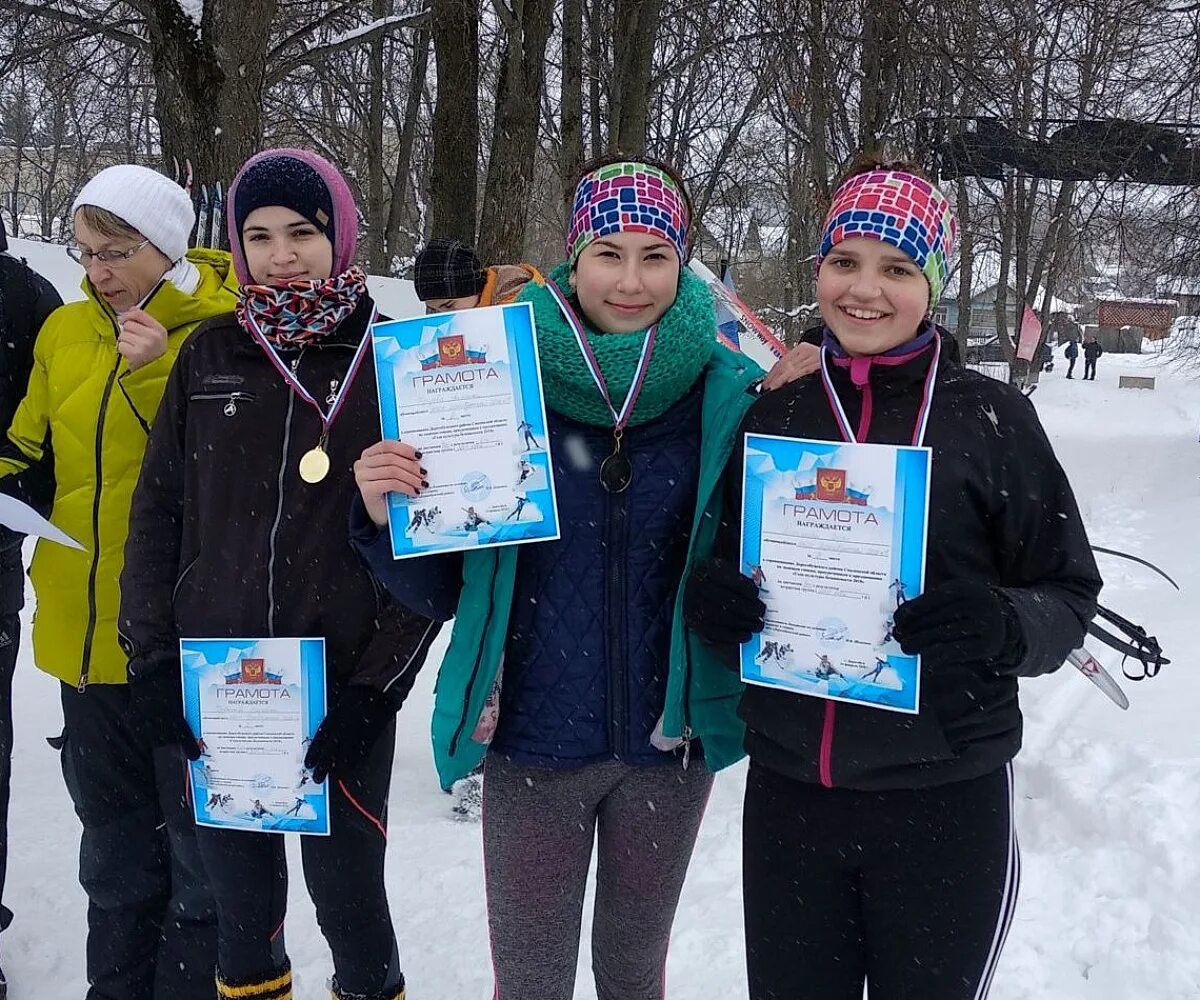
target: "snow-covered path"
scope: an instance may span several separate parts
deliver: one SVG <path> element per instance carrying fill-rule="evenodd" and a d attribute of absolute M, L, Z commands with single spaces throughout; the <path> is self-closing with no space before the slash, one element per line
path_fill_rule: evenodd
<path fill-rule="evenodd" d="M 1191 641 L 1200 608 L 1200 444 L 1200 378 L 1157 367 L 1156 358 L 1102 357 L 1098 382 L 1064 381 L 1061 370 L 1046 377 L 1033 398 L 1076 488 L 1094 543 L 1137 552 L 1165 567 L 1185 589 L 1181 596 L 1139 567 L 1104 559 L 1105 601 L 1150 628 L 1174 660 L 1156 680 L 1124 685 L 1134 704 L 1123 714 L 1070 669 L 1023 685 L 1027 746 L 1017 764 L 1024 877 L 1021 902 L 992 994 L 993 1000 L 1178 1000 L 1200 996 L 1200 666 Z M 490 995 L 478 827 L 454 822 L 433 775 L 426 731 L 434 670 L 427 666 L 402 716 L 390 822 L 389 885 L 413 1000 L 483 1000 Z M 55 685 L 34 669 L 25 653 L 14 694 L 17 721 L 9 886 L 6 898 L 18 917 L 0 941 L 0 951 L 15 1000 L 77 1000 L 83 993 L 84 900 L 74 878 L 77 831 L 53 752 L 43 740 L 61 726 Z M 719 777 L 683 898 L 667 972 L 670 998 L 745 997 L 739 887 L 739 813 L 744 771 L 740 766 Z M 296 869 L 288 936 L 301 1000 L 324 999 L 328 960 Z M 1155 392 L 1116 389 L 1120 372 L 1159 375 Z M 581 955 L 578 998 L 592 998 L 586 944 Z"/>

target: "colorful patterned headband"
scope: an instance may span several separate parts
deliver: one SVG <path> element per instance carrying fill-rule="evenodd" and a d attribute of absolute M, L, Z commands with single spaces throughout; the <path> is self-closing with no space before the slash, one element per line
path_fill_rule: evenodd
<path fill-rule="evenodd" d="M 601 167 L 582 178 L 576 188 L 565 251 L 572 265 L 587 246 L 595 240 L 622 232 L 646 233 L 660 236 L 674 245 L 682 264 L 687 261 L 689 214 L 685 197 L 675 181 L 663 171 L 648 164 L 636 162 L 620 162 Z"/>
<path fill-rule="evenodd" d="M 875 239 L 895 247 L 911 257 L 926 277 L 930 288 L 930 313 L 936 307 L 943 293 L 949 273 L 949 261 L 956 241 L 957 223 L 949 200 L 933 185 L 909 173 L 895 170 L 880 170 L 853 176 L 837 190 L 825 221 L 816 264 L 817 268 L 834 246 L 855 236 Z"/>

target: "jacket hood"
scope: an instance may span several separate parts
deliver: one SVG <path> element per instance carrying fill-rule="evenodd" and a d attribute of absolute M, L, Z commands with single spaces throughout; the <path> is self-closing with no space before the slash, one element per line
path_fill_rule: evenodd
<path fill-rule="evenodd" d="M 193 293 L 186 294 L 168 282 L 161 282 L 143 308 L 169 331 L 197 323 L 232 311 L 236 305 L 238 284 L 234 274 L 232 256 L 226 251 L 201 248 L 187 251 L 187 259 L 199 270 L 200 282 Z M 113 310 L 99 295 L 85 274 L 81 287 L 89 303 L 109 317 L 113 317 Z"/>

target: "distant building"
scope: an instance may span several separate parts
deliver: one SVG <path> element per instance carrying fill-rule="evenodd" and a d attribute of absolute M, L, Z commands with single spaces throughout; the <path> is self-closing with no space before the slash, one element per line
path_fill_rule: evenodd
<path fill-rule="evenodd" d="M 1200 277 L 1184 276 L 1164 276 L 1157 278 L 1155 291 L 1160 298 L 1175 300 L 1178 304 L 1178 316 L 1200 316 Z"/>
<path fill-rule="evenodd" d="M 1141 329 L 1144 339 L 1155 340 L 1162 339 L 1168 335 L 1178 312 L 1178 302 L 1173 299 L 1110 298 L 1097 301 L 1096 317 L 1102 332 L 1107 329 L 1131 327 Z"/>

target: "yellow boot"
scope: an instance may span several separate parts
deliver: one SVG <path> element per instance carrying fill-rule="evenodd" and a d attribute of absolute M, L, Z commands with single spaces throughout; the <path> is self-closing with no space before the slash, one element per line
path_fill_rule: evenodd
<path fill-rule="evenodd" d="M 292 983 L 292 971 L 289 962 L 284 967 L 259 977 L 243 980 L 227 980 L 218 972 L 216 982 L 218 1000 L 293 1000 Z"/>

